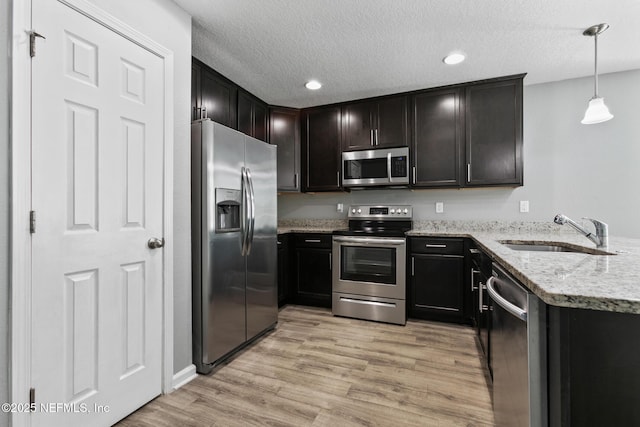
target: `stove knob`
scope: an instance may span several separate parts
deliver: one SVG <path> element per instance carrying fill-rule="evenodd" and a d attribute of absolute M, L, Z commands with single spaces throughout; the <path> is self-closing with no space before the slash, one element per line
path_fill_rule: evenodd
<path fill-rule="evenodd" d="M 354 214 L 356 213 L 356 209 L 354 208 L 350 211 Z"/>
<path fill-rule="evenodd" d="M 408 210 L 406 207 L 403 212 L 405 213 L 403 214 L 408 214 Z"/>
<path fill-rule="evenodd" d="M 357 209 L 357 213 L 359 214 L 363 211 L 361 209 Z"/>
<path fill-rule="evenodd" d="M 390 211 L 391 214 L 394 214 L 395 213 L 395 209 L 392 208 Z"/>

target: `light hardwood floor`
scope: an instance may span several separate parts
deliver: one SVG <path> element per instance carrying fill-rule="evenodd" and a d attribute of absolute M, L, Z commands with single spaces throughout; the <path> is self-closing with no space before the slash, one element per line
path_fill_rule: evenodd
<path fill-rule="evenodd" d="M 494 422 L 486 373 L 479 355 L 473 328 L 432 322 L 410 320 L 405 327 L 331 316 L 330 310 L 288 305 L 280 311 L 277 329 L 238 355 L 211 375 L 199 377 L 173 393 L 159 397 L 119 423 L 118 427 L 141 426 L 297 426 L 491 426 Z"/>

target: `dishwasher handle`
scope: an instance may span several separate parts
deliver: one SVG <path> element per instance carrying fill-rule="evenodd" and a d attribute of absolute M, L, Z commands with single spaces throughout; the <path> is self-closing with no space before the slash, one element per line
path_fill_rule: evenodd
<path fill-rule="evenodd" d="M 527 311 L 513 304 L 500 295 L 493 286 L 493 282 L 495 281 L 495 277 L 493 276 L 487 280 L 486 287 L 489 295 L 497 304 L 508 312 L 526 322 L 527 320 Z"/>

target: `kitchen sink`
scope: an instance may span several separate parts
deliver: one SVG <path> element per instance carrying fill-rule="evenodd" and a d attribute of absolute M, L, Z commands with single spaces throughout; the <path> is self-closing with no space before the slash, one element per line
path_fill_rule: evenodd
<path fill-rule="evenodd" d="M 564 252 L 581 253 L 595 255 L 615 255 L 615 254 L 601 250 L 601 249 L 592 248 L 561 242 L 550 242 L 528 241 L 506 240 L 499 241 L 499 242 L 510 249 L 518 251 L 556 252 Z"/>

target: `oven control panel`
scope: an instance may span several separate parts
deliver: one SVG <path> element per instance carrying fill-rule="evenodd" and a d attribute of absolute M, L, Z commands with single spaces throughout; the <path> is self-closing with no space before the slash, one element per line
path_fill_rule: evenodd
<path fill-rule="evenodd" d="M 401 219 L 412 219 L 412 207 L 408 205 L 391 205 L 387 206 L 379 205 L 353 205 L 349 207 L 348 218 L 359 219 L 375 218 L 376 219 L 392 219 L 396 218 Z"/>

